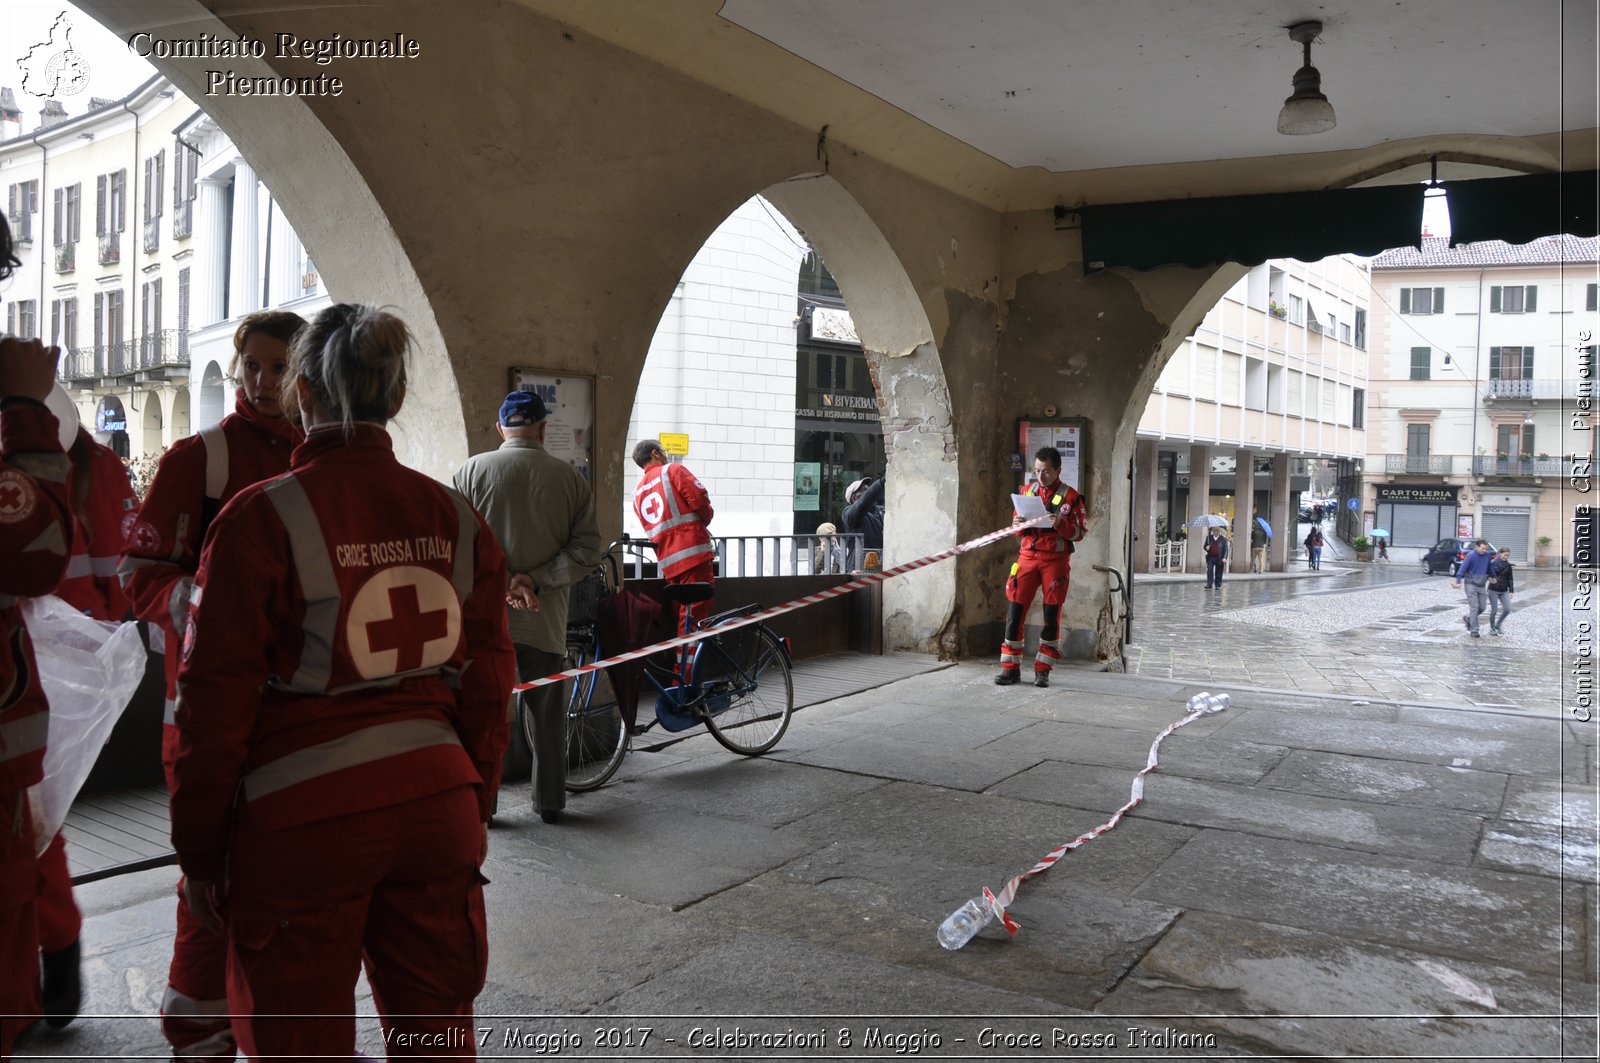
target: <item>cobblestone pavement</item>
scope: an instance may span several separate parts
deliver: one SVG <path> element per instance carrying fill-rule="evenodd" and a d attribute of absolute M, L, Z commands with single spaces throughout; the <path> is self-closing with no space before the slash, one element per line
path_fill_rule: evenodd
<path fill-rule="evenodd" d="M 1579 617 L 1562 591 L 1562 573 L 1519 566 L 1512 613 L 1500 637 L 1490 635 L 1485 613 L 1481 639 L 1470 639 L 1463 624 L 1464 597 L 1443 574 L 1425 578 L 1414 564 L 1378 565 L 1326 565 L 1320 576 L 1227 578 L 1220 589 L 1207 590 L 1200 581 L 1134 583 L 1133 641 L 1128 651 L 1128 670 L 1138 675 L 1348 695 L 1388 700 L 1508 707 L 1532 713 L 1558 713 L 1562 710 L 1563 647 L 1574 647 Z"/>

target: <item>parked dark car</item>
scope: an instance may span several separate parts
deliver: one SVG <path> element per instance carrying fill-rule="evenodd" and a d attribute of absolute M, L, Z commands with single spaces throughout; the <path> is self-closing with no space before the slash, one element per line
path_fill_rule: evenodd
<path fill-rule="evenodd" d="M 1297 520 L 1301 523 L 1312 523 L 1314 515 L 1311 509 L 1302 507 L 1299 511 Z"/>
<path fill-rule="evenodd" d="M 1474 548 L 1476 537 L 1470 536 L 1456 536 L 1442 539 L 1423 555 L 1422 564 L 1425 574 L 1430 575 L 1442 571 L 1454 576 L 1457 566 L 1465 557 L 1466 553 Z M 1488 546 L 1490 555 L 1496 551 L 1492 543 Z"/>

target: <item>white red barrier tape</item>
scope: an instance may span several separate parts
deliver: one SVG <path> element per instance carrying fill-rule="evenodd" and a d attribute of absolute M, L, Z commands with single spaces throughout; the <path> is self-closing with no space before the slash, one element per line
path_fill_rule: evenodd
<path fill-rule="evenodd" d="M 849 582 L 693 633 L 599 660 L 595 662 L 516 685 L 512 692 L 524 691 L 655 654 L 663 650 L 690 645 L 711 637 L 834 598 L 985 546 L 1029 528 L 1043 526 L 1050 520 L 1051 514 L 1007 527 L 969 541 L 878 573 L 864 573 Z"/>
<path fill-rule="evenodd" d="M 1028 870 L 1012 878 L 997 895 L 984 886 L 981 899 L 993 916 L 998 918 L 1010 935 L 1015 936 L 1021 925 L 1006 910 L 1015 898 L 1018 889 L 1023 882 L 1048 870 L 1066 854 L 1109 831 L 1119 823 L 1125 814 L 1141 804 L 1144 796 L 1144 777 L 1157 768 L 1157 749 L 1164 738 L 1203 715 L 1218 714 L 1231 704 L 1231 697 L 1226 694 L 1213 695 L 1204 692 L 1190 698 L 1186 706 L 1191 710 L 1185 717 L 1167 726 L 1154 740 L 1148 753 L 1146 766 L 1137 773 L 1132 784 L 1129 802 L 1117 810 L 1106 822 L 1050 851 Z"/>

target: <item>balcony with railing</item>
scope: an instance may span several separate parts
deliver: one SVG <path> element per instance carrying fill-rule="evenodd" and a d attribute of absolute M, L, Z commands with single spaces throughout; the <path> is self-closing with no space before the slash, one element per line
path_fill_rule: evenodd
<path fill-rule="evenodd" d="M 144 335 L 115 344 L 73 348 L 62 358 L 59 374 L 64 381 L 94 381 L 99 379 L 143 373 L 156 374 L 163 370 L 178 369 L 186 373 L 189 360 L 188 335 L 174 328 Z"/>
<path fill-rule="evenodd" d="M 1420 455 L 1390 454 L 1385 456 L 1385 472 L 1391 474 L 1418 475 L 1449 475 L 1453 470 L 1453 457 L 1449 455 Z"/>
<path fill-rule="evenodd" d="M 75 271 L 76 249 L 76 242 L 70 242 L 56 245 L 54 249 L 55 257 L 55 272 L 60 273 L 69 273 Z"/>
<path fill-rule="evenodd" d="M 172 234 L 174 239 L 183 239 L 189 237 L 192 232 L 193 212 L 194 200 L 186 200 L 174 205 Z"/>
<path fill-rule="evenodd" d="M 1578 396 L 1578 381 L 1558 379 L 1513 379 L 1491 378 L 1484 381 L 1484 397 L 1486 401 L 1505 400 L 1522 401 L 1574 399 Z"/>
<path fill-rule="evenodd" d="M 98 261 L 100 265 L 114 265 L 120 263 L 121 234 L 117 232 L 110 232 L 98 236 Z"/>
<path fill-rule="evenodd" d="M 1474 472 L 1479 475 L 1494 475 L 1524 477 L 1562 476 L 1571 471 L 1570 463 L 1561 458 L 1547 456 L 1534 457 L 1525 456 L 1479 456 L 1474 459 Z"/>
<path fill-rule="evenodd" d="M 160 241 L 160 216 L 146 219 L 143 226 L 143 250 L 147 255 L 159 251 Z"/>

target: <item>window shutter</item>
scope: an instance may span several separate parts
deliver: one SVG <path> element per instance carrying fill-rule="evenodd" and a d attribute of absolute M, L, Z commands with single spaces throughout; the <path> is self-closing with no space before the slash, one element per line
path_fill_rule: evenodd
<path fill-rule="evenodd" d="M 1600 284 L 1594 283 L 1587 284 L 1586 306 L 1586 310 L 1593 311 L 1600 309 Z"/>
<path fill-rule="evenodd" d="M 154 288 L 154 329 L 159 333 L 162 329 L 162 280 L 158 278 L 153 282 Z"/>
<path fill-rule="evenodd" d="M 1525 312 L 1534 312 L 1537 307 L 1537 295 L 1538 287 L 1535 285 L 1526 286 L 1524 308 Z"/>
<path fill-rule="evenodd" d="M 7 303 L 7 333 L 14 335 L 17 333 L 17 308 L 15 302 Z"/>
<path fill-rule="evenodd" d="M 153 216 L 160 217 L 164 214 L 164 197 L 165 151 L 163 147 L 156 157 L 156 175 L 151 194 L 153 201 Z"/>
<path fill-rule="evenodd" d="M 1501 374 L 1501 356 L 1502 348 L 1498 346 L 1492 346 L 1490 349 L 1490 360 L 1489 377 L 1492 379 L 1499 379 Z"/>
<path fill-rule="evenodd" d="M 182 177 L 184 170 L 184 160 L 182 144 L 174 137 L 174 178 L 172 190 L 175 210 L 183 200 L 182 191 Z"/>
<path fill-rule="evenodd" d="M 1500 313 L 1502 304 L 1501 295 L 1502 290 L 1501 286 L 1491 286 L 1490 291 L 1490 313 Z"/>
<path fill-rule="evenodd" d="M 1530 381 L 1533 377 L 1534 348 L 1527 346 L 1522 348 L 1522 378 Z"/>
<path fill-rule="evenodd" d="M 53 246 L 59 246 L 63 245 L 63 214 L 65 195 L 65 189 L 59 188 L 54 190 L 53 197 Z M 1593 298 L 1593 286 L 1591 284 L 1591 302 Z"/>
<path fill-rule="evenodd" d="M 99 175 L 97 179 L 97 213 L 96 236 L 104 236 L 107 230 L 106 226 L 107 196 L 107 175 Z"/>
<path fill-rule="evenodd" d="M 62 318 L 62 300 L 52 300 L 51 307 L 51 344 L 60 346 L 61 340 Z"/>
<path fill-rule="evenodd" d="M 94 296 L 94 346 L 103 346 L 105 342 L 104 335 L 104 293 L 97 292 Z"/>
<path fill-rule="evenodd" d="M 1431 312 L 1435 314 L 1443 314 L 1445 288 L 1441 286 L 1433 288 L 1433 303 Z"/>
<path fill-rule="evenodd" d="M 19 186 L 15 184 L 9 185 L 8 206 L 8 215 L 13 218 L 17 218 L 19 214 L 18 199 L 19 201 Z"/>
<path fill-rule="evenodd" d="M 1400 291 L 1400 313 L 1407 314 L 1411 312 L 1411 288 L 1402 288 Z"/>
<path fill-rule="evenodd" d="M 1521 442 L 1522 450 L 1522 456 L 1525 458 L 1530 458 L 1536 453 L 1535 446 L 1535 427 L 1531 425 L 1524 425 L 1522 432 L 1522 438 Z"/>
<path fill-rule="evenodd" d="M 68 191 L 69 214 L 70 230 L 67 236 L 68 242 L 77 243 L 81 235 L 81 182 L 73 184 Z"/>

